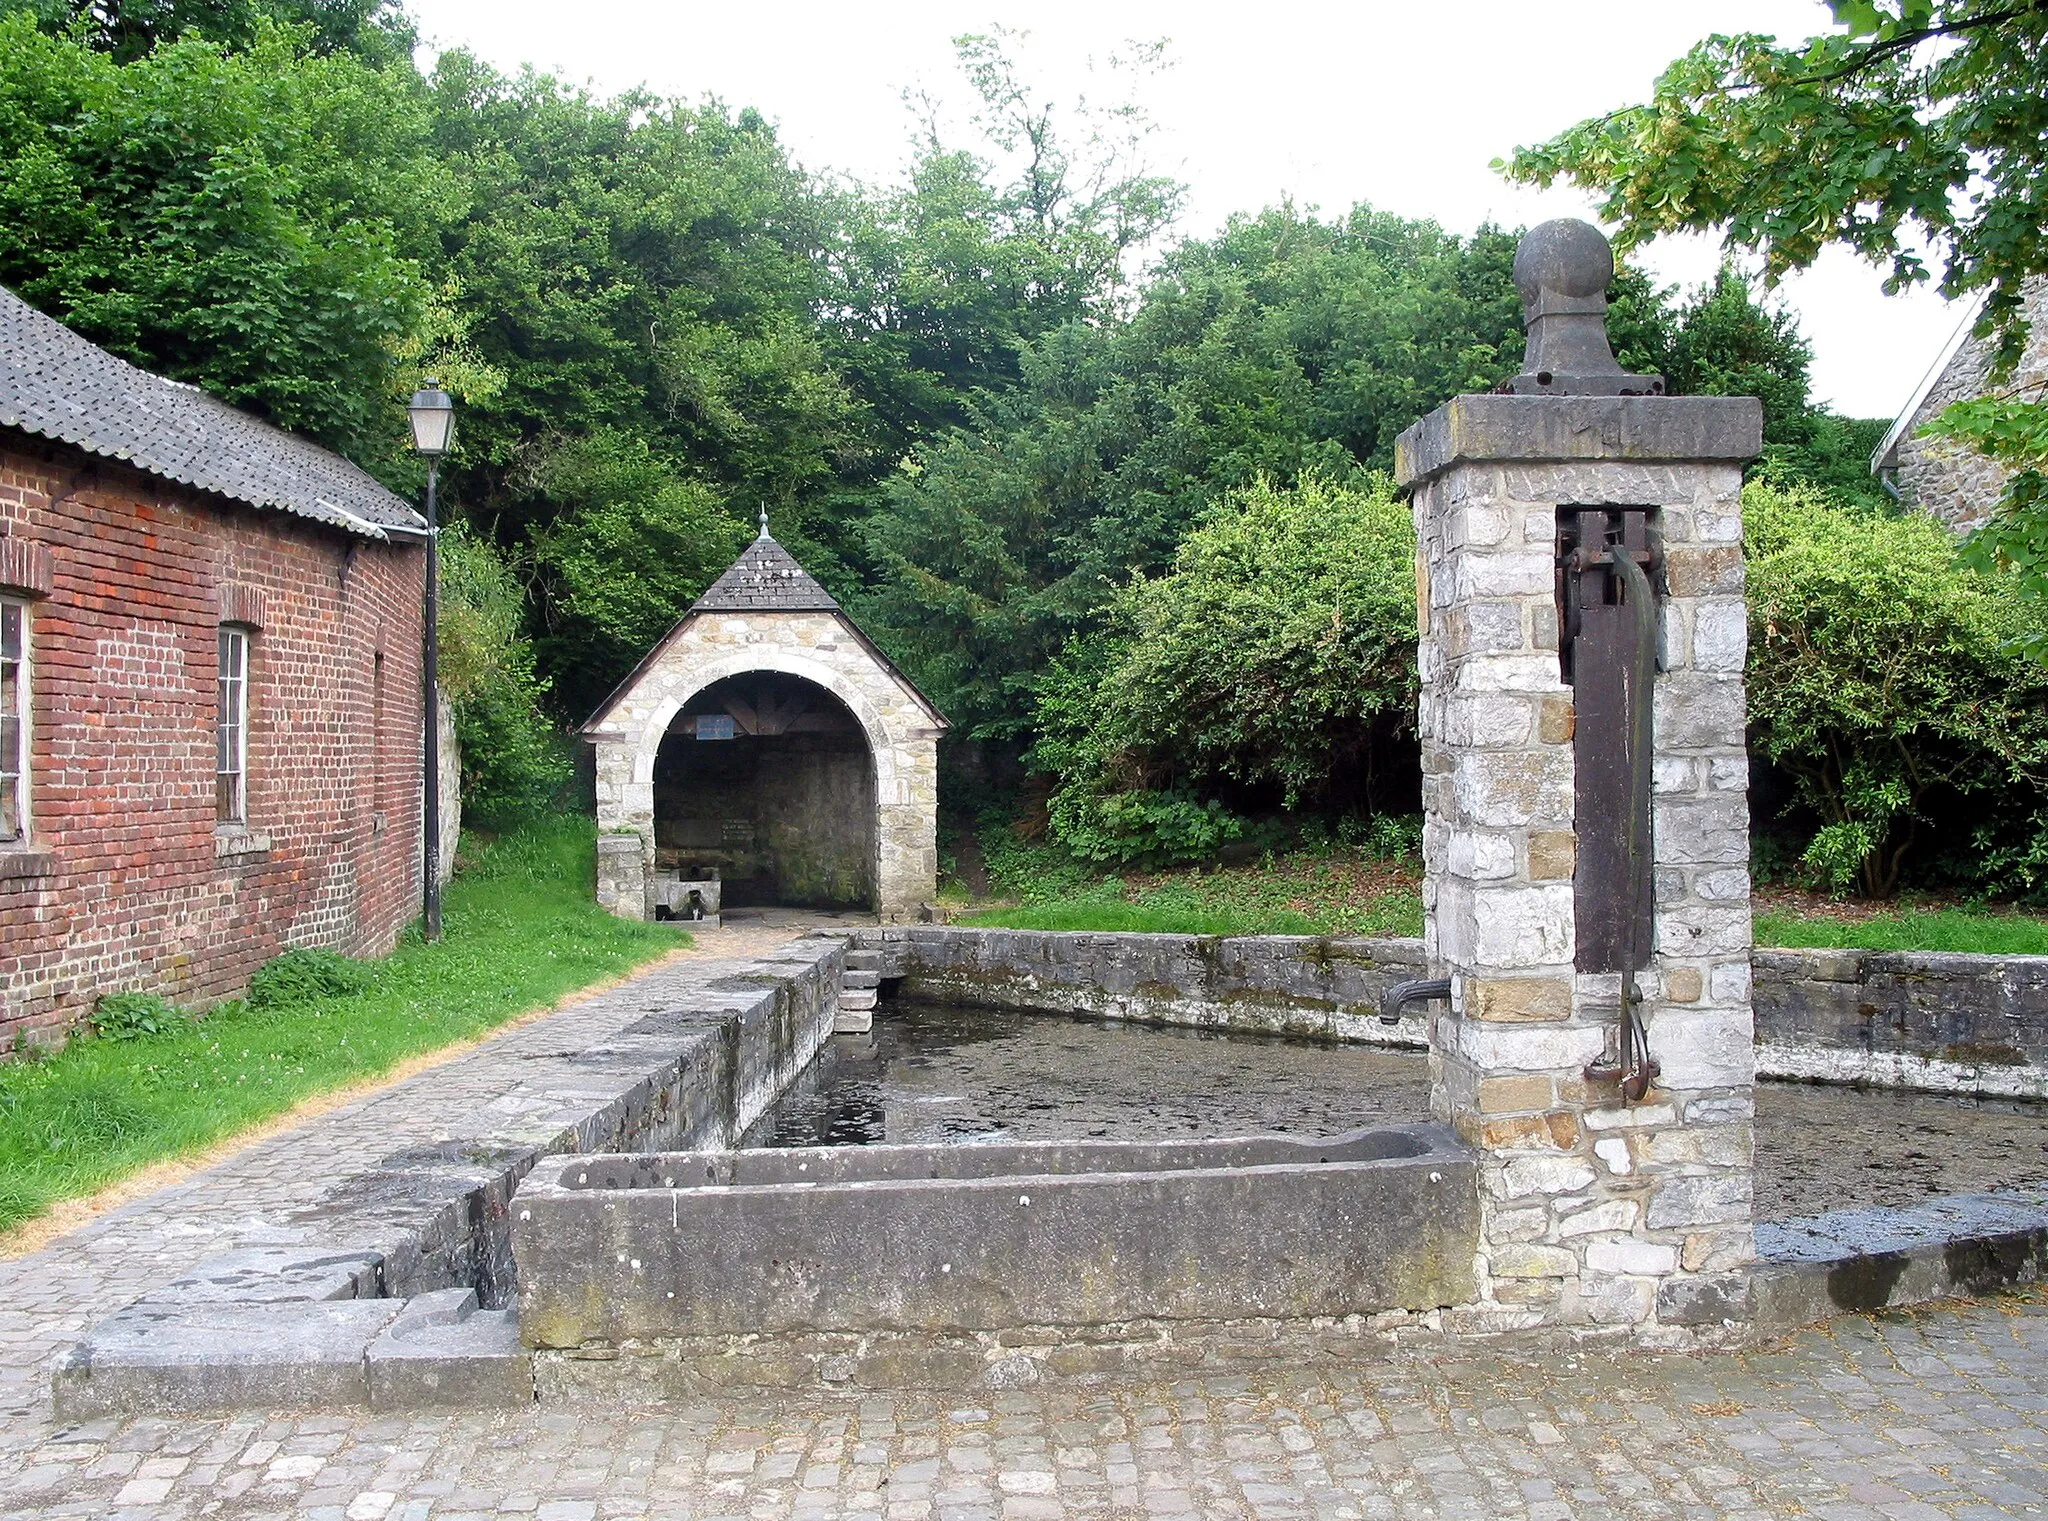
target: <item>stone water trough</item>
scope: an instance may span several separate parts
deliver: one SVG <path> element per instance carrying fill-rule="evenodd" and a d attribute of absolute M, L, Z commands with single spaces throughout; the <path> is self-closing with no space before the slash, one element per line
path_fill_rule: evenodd
<path fill-rule="evenodd" d="M 1399 1125 L 1321 1139 L 1270 1137 L 1172 1142 L 925 1145 L 556 1157 L 542 1162 L 521 1185 L 513 1218 L 522 1336 L 536 1350 L 834 1331 L 940 1334 L 1163 1321 L 1295 1320 L 1456 1305 L 1472 1299 L 1478 1201 L 1475 1157 L 1441 1128 Z"/>

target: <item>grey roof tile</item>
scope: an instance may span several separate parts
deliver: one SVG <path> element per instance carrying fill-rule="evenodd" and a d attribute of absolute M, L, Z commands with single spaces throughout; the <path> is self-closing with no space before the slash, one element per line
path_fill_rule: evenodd
<path fill-rule="evenodd" d="M 839 604 L 764 529 L 761 537 L 752 542 L 729 569 L 718 578 L 693 605 L 690 612 L 721 611 L 840 611 Z"/>
<path fill-rule="evenodd" d="M 370 539 L 425 531 L 424 519 L 410 505 L 347 459 L 249 415 L 193 386 L 159 377 L 127 363 L 0 288 L 0 423 L 128 462 L 141 470 L 261 508 L 284 510 Z"/>

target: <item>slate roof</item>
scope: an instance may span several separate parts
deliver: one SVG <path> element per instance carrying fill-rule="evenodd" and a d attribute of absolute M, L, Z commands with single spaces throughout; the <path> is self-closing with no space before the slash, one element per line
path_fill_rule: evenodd
<path fill-rule="evenodd" d="M 690 612 L 725 611 L 770 611 L 774 612 L 841 611 L 838 603 L 784 548 L 767 535 L 765 526 L 760 537 L 753 541 L 728 570 L 719 577 L 691 607 Z"/>
<path fill-rule="evenodd" d="M 830 612 L 876 663 L 901 685 L 942 731 L 950 726 L 948 720 L 877 645 L 859 628 L 830 594 L 806 572 L 790 553 L 769 536 L 764 509 L 760 534 L 689 609 L 677 623 L 614 688 L 577 732 L 588 735 L 600 729 L 619 702 L 632 690 L 650 666 L 696 616 L 708 612 Z"/>
<path fill-rule="evenodd" d="M 424 534 L 425 520 L 407 503 L 354 464 L 311 442 L 269 425 L 194 387 L 151 374 L 119 359 L 0 287 L 0 423 L 128 462 L 143 471 L 261 508 L 282 510 L 367 538 Z"/>

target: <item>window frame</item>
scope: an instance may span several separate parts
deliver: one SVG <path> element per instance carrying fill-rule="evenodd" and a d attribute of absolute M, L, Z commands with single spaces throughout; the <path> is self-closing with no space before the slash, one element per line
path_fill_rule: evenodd
<path fill-rule="evenodd" d="M 221 624 L 218 628 L 216 676 L 215 753 L 215 779 L 216 827 L 230 832 L 248 828 L 248 755 L 252 629 L 240 624 Z M 235 764 L 231 769 L 227 764 L 231 745 Z M 234 670 L 229 670 L 231 649 L 234 653 Z"/>
<path fill-rule="evenodd" d="M 13 720 L 16 729 L 11 739 L 0 722 L 0 775 L 13 778 L 14 796 L 11 806 L 0 792 L 0 809 L 13 813 L 11 819 L 0 812 L 0 851 L 26 849 L 32 837 L 32 815 L 30 791 L 33 732 L 33 652 L 30 604 L 25 598 L 0 595 L 0 661 L 15 666 L 13 713 L 0 713 L 0 721 Z M 4 658 L 5 629 L 11 614 L 17 633 L 17 653 L 11 661 Z M 4 684 L 0 684 L 0 702 L 6 701 Z"/>

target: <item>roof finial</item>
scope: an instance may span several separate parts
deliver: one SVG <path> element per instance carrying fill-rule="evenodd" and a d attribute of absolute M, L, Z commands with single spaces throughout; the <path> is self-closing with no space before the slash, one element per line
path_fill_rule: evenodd
<path fill-rule="evenodd" d="M 768 540 L 770 536 L 768 515 L 765 503 L 761 503 L 759 514 L 760 527 L 758 536 L 760 540 Z"/>

